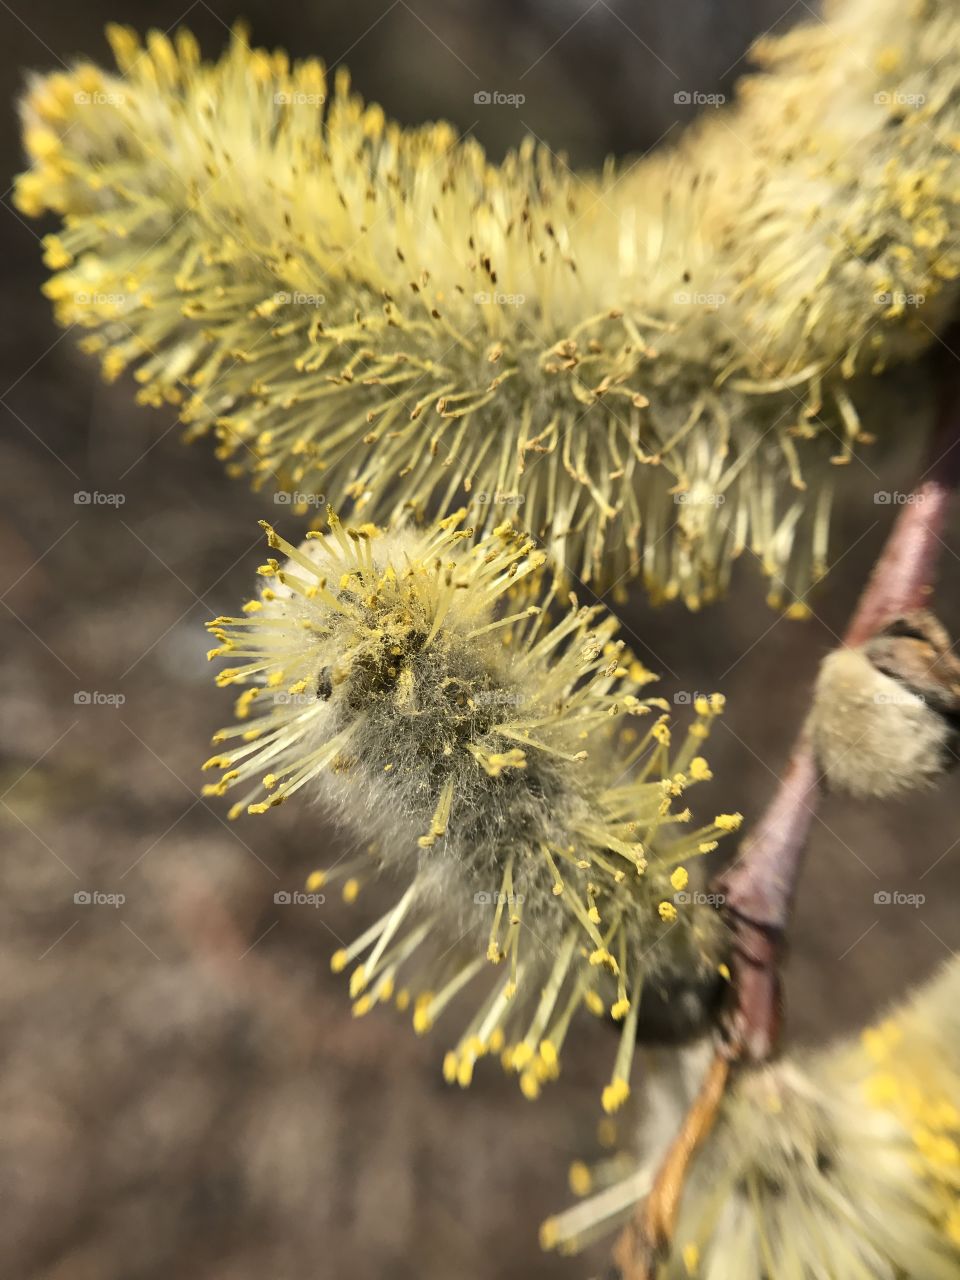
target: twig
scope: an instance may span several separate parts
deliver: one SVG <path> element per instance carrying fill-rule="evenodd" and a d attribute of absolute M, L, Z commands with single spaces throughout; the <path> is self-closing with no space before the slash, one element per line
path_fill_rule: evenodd
<path fill-rule="evenodd" d="M 646 1199 L 643 1221 L 630 1223 L 618 1241 L 614 1255 L 624 1280 L 644 1280 L 653 1273 L 660 1255 L 670 1244 L 688 1166 L 695 1152 L 711 1129 L 724 1095 L 730 1069 L 730 1060 L 726 1054 L 718 1053 L 709 1067 L 702 1089 L 686 1116 L 681 1130 L 668 1152 L 657 1176 L 657 1186 Z"/>

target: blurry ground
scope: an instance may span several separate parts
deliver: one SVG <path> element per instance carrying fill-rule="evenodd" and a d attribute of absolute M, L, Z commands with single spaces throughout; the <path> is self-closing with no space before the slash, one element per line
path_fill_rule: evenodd
<path fill-rule="evenodd" d="M 235 607 L 250 589 L 260 515 L 276 516 L 271 503 L 227 482 L 203 445 L 185 453 L 170 417 L 134 407 L 128 385 L 108 388 L 49 319 L 34 228 L 0 211 L 5 268 L 0 507 L 2 762 L 0 766 L 0 1037 L 6 1048 L 0 1096 L 0 1274 L 13 1280 L 305 1280 L 337 1274 L 357 1280 L 505 1280 L 585 1276 L 603 1255 L 565 1262 L 538 1253 L 534 1227 L 546 1212 L 566 1202 L 565 1166 L 593 1143 L 597 1094 L 611 1049 L 601 1027 L 581 1037 L 560 1081 L 533 1106 L 490 1068 L 464 1096 L 439 1080 L 440 1037 L 418 1041 L 395 1013 L 353 1021 L 341 982 L 328 973 L 332 950 L 378 912 L 374 891 L 350 909 L 330 894 L 323 910 L 274 905 L 274 895 L 343 853 L 345 842 L 303 805 L 227 827 L 222 804 L 196 798 L 208 735 L 228 717 L 228 700 L 211 685 L 202 620 Z M 404 119 L 446 114 L 499 151 L 529 127 L 583 161 L 650 145 L 683 114 L 671 99 L 678 85 L 711 92 L 733 80 L 748 33 L 770 25 L 787 5 L 740 5 L 741 30 L 719 21 L 711 4 L 520 6 L 356 1 L 295 12 L 261 2 L 247 7 L 256 40 L 348 61 L 361 88 Z M 886 808 L 828 802 L 816 824 L 788 976 L 792 1035 L 810 1041 L 852 1025 L 936 965 L 960 940 L 955 901 L 960 872 L 956 779 L 934 794 Z M 731 599 L 697 617 L 636 601 L 626 616 L 636 646 L 665 676 L 663 691 L 721 688 L 730 704 L 709 748 L 717 783 L 703 804 L 756 815 L 784 758 L 819 658 L 841 628 L 895 511 L 872 500 L 876 490 L 908 489 L 918 452 L 908 400 L 891 415 L 907 426 L 900 450 L 853 465 L 834 533 L 835 568 L 807 625 L 785 622 L 765 609 L 759 576 L 745 564 Z M 51 67 L 74 50 L 100 54 L 103 19 L 172 25 L 181 11 L 169 2 L 108 10 L 100 1 L 72 10 L 20 1 L 5 13 L 2 70 L 9 101 L 23 66 Z M 524 111 L 474 109 L 476 86 L 513 91 L 529 66 Z M 233 10 L 199 2 L 188 20 L 214 49 Z M 957 632 L 960 562 L 947 554 L 940 608 Z M 921 909 L 873 904 L 882 889 L 927 895 Z M 122 508 L 74 504 L 78 490 L 123 493 Z M 3 171 L 18 167 L 12 115 L 2 120 Z M 122 907 L 75 905 L 75 892 L 124 893 Z M 122 706 L 76 702 L 77 693 L 123 695 Z"/>

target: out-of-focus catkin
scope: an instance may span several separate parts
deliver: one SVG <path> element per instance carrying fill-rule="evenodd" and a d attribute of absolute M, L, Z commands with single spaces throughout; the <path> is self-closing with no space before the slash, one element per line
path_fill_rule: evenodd
<path fill-rule="evenodd" d="M 209 625 L 229 666 L 217 676 L 221 686 L 241 686 L 236 725 L 216 734 L 217 754 L 206 765 L 222 774 L 207 790 L 240 795 L 230 813 L 264 812 L 299 792 L 320 799 L 365 841 L 362 855 L 316 873 L 309 888 L 342 879 L 351 898 L 363 881 L 383 870 L 404 886 L 396 905 L 332 959 L 335 971 L 354 966 L 349 983 L 358 1016 L 387 999 L 412 1008 L 415 1028 L 427 1032 L 455 997 L 474 1011 L 444 1060 L 447 1078 L 467 1085 L 478 1057 L 497 1052 L 530 1097 L 558 1070 L 561 1048 L 577 1008 L 610 1014 L 623 1028 L 604 1105 L 614 1111 L 627 1096 L 642 992 L 679 972 L 687 979 L 715 974 L 724 954 L 724 932 L 715 912 L 687 890 L 698 859 L 739 824 L 739 815 L 724 814 L 693 830 L 690 810 L 676 803 L 694 783 L 712 776 L 701 749 L 723 699 L 698 698 L 691 725 L 676 744 L 662 701 L 643 695 L 651 676 L 615 637 L 616 623 L 601 609 L 568 604 L 553 620 L 556 590 L 535 606 L 527 582 L 539 577 L 543 558 L 527 537 L 504 525 L 481 538 L 459 528 L 462 512 L 428 529 L 379 534 L 372 526 L 349 528 L 332 515 L 328 533 L 314 532 L 298 550 L 265 525 L 270 546 L 279 554 L 262 565 L 263 589 L 238 618 L 218 618 Z"/>
<path fill-rule="evenodd" d="M 659 1280 L 881 1280 L 954 1280 L 960 1272 L 960 1212 L 957 1195 L 960 1162 L 960 962 L 953 959 L 939 975 L 880 1024 L 866 1029 L 855 1043 L 797 1057 L 740 1076 L 726 1100 L 718 1122 L 692 1167 L 682 1198 L 672 1258 L 657 1272 Z M 626 1174 L 612 1160 L 598 1176 L 579 1179 L 597 1193 L 590 1199 L 543 1225 L 544 1245 L 572 1251 L 597 1234 L 627 1219 L 650 1187 L 650 1166 Z"/>

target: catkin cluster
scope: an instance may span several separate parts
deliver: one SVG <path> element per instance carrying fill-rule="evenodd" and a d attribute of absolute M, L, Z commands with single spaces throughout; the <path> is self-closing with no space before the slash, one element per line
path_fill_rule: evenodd
<path fill-rule="evenodd" d="M 404 130 L 351 92 L 347 73 L 249 48 L 240 31 L 219 63 L 203 63 L 193 37 L 110 29 L 119 75 L 85 64 L 34 81 L 23 108 L 30 169 L 17 180 L 16 201 L 26 214 L 59 213 L 64 228 L 47 239 L 48 287 L 59 321 L 91 330 L 85 341 L 111 379 L 131 365 L 146 403 L 174 403 L 193 435 L 212 431 L 230 471 L 296 494 L 325 494 L 380 521 L 423 508 L 443 513 L 471 493 L 487 530 L 500 522 L 505 499 L 561 565 L 587 580 L 641 572 L 652 592 L 698 605 L 724 587 L 736 557 L 749 549 L 770 576 L 772 601 L 803 613 L 803 595 L 826 567 L 833 471 L 864 438 L 873 374 L 928 347 L 954 305 L 960 260 L 960 59 L 960 14 L 952 0 L 842 0 L 828 16 L 759 46 L 766 73 L 746 82 L 736 106 L 715 113 L 666 154 L 580 176 L 529 140 L 497 166 L 446 123 Z"/>
<path fill-rule="evenodd" d="M 297 549 L 265 525 L 273 556 L 260 568 L 264 587 L 237 618 L 218 618 L 209 625 L 219 643 L 210 656 L 227 660 L 217 683 L 240 687 L 235 725 L 216 734 L 217 753 L 206 765 L 221 772 L 209 793 L 238 795 L 230 814 L 264 812 L 299 793 L 319 799 L 362 839 L 363 853 L 314 875 L 310 888 L 341 878 L 351 899 L 362 881 L 383 871 L 404 887 L 394 907 L 332 958 L 337 971 L 353 966 L 349 984 L 358 1016 L 388 999 L 412 1008 L 415 1029 L 425 1033 L 457 996 L 475 1009 L 443 1062 L 446 1078 L 468 1084 L 478 1057 L 498 1053 L 530 1097 L 555 1073 L 571 1020 L 582 1005 L 623 1025 L 604 1106 L 615 1111 L 626 1097 L 644 986 L 657 991 L 674 973 L 711 978 L 723 969 L 724 939 L 718 915 L 692 889 L 691 866 L 741 820 L 729 813 L 693 830 L 690 809 L 680 804 L 690 785 L 712 776 L 701 749 L 723 699 L 699 699 L 687 735 L 674 744 L 663 701 L 643 695 L 651 676 L 616 637 L 616 623 L 600 608 L 580 608 L 540 582 L 543 554 L 506 524 L 481 537 L 460 526 L 462 511 L 429 528 L 381 534 L 371 526 L 346 527 L 335 517 Z"/>
<path fill-rule="evenodd" d="M 17 207 L 63 220 L 44 245 L 57 320 L 82 328 L 108 379 L 131 369 L 144 403 L 175 405 L 191 436 L 211 434 L 230 473 L 287 493 L 304 509 L 324 494 L 356 513 L 295 545 L 268 526 L 262 590 L 234 617 L 213 620 L 220 685 L 240 687 L 234 724 L 218 733 L 209 792 L 234 798 L 230 814 L 262 813 L 298 794 L 320 800 L 361 840 L 362 853 L 314 873 L 310 888 L 341 878 L 346 898 L 382 872 L 401 886 L 397 902 L 332 959 L 348 977 L 356 1015 L 393 1000 L 424 1034 L 455 1004 L 468 1007 L 443 1061 L 446 1079 L 468 1085 L 479 1058 L 497 1054 L 531 1098 L 555 1075 L 577 1010 L 608 1016 L 622 1028 L 603 1104 L 611 1112 L 624 1104 L 647 991 L 726 974 L 723 923 L 693 886 L 697 860 L 740 823 L 733 813 L 696 828 L 685 793 L 711 773 L 701 747 L 723 700 L 702 698 L 681 742 L 609 616 L 564 595 L 565 573 L 603 582 L 640 574 L 653 595 L 700 605 L 725 587 L 736 559 L 749 550 L 771 579 L 771 601 L 802 615 L 809 586 L 826 571 L 833 475 L 865 442 L 877 374 L 928 349 L 956 309 L 960 260 L 960 12 L 956 0 L 837 0 L 826 16 L 757 46 L 762 73 L 743 84 L 736 104 L 696 124 L 677 145 L 632 166 L 579 175 L 529 139 L 498 165 L 446 123 L 404 130 L 351 91 L 348 74 L 250 47 L 239 29 L 219 62 L 205 63 L 192 36 L 110 30 L 118 74 L 85 63 L 33 81 L 22 108 L 29 169 L 16 180 Z M 661 1274 L 719 1280 L 953 1280 L 960 1268 L 957 965 L 859 1044 L 740 1078 L 683 1195 L 676 1252 Z M 895 747 L 867 779 L 847 764 L 854 729 L 888 741 L 890 695 L 916 691 L 887 653 L 845 651 L 823 668 L 820 703 L 842 712 L 810 728 L 830 780 L 860 794 L 886 794 L 941 769 L 953 741 L 956 688 L 935 671 L 939 710 L 906 702 Z M 570 1249 L 630 1213 L 651 1185 L 646 1167 L 621 1180 L 601 1172 L 598 1196 L 544 1226 L 544 1244 Z"/>

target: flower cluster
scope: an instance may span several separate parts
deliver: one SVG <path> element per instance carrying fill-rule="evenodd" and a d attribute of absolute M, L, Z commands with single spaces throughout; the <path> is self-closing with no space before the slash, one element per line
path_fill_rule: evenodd
<path fill-rule="evenodd" d="M 748 82 L 738 104 L 695 130 L 675 149 L 626 168 L 579 176 L 529 140 L 498 166 L 445 123 L 404 130 L 352 93 L 343 70 L 330 85 L 321 64 L 250 49 L 240 31 L 219 63 L 204 63 L 190 34 L 136 36 L 111 27 L 119 76 L 86 64 L 35 81 L 23 105 L 30 168 L 16 184 L 20 210 L 61 214 L 64 230 L 46 238 L 50 293 L 60 322 L 84 327 L 108 378 L 133 365 L 146 403 L 175 403 L 192 433 L 214 432 L 229 470 L 296 493 L 330 493 L 381 521 L 413 508 L 446 511 L 467 492 L 507 496 L 559 563 L 584 579 L 642 573 L 652 592 L 698 604 L 724 587 L 736 556 L 749 548 L 773 578 L 772 599 L 800 611 L 809 584 L 825 571 L 833 470 L 864 436 L 859 422 L 873 372 L 928 345 L 955 298 L 960 258 L 960 95 L 956 60 L 942 55 L 957 42 L 960 17 L 952 3 L 846 0 L 827 23 L 806 26 L 760 48 L 773 73 Z M 487 530 L 501 519 L 493 501 L 482 512 Z"/>
<path fill-rule="evenodd" d="M 363 846 L 310 876 L 309 890 L 340 879 L 348 900 L 379 874 L 401 885 L 396 902 L 332 958 L 361 1016 L 387 1001 L 409 1011 L 419 1034 L 466 1006 L 442 1063 L 446 1080 L 468 1086 L 480 1058 L 496 1055 L 530 1098 L 558 1073 L 566 1036 L 582 1008 L 620 1026 L 603 1104 L 612 1113 L 627 1101 L 635 1046 L 673 990 L 706 991 L 728 976 L 725 923 L 690 878 L 740 814 L 696 826 L 685 794 L 712 775 L 702 747 L 724 700 L 699 697 L 681 734 L 603 607 L 582 608 L 567 590 L 570 575 L 605 583 L 640 574 L 653 595 L 698 606 L 725 588 L 737 557 L 749 550 L 772 580 L 771 602 L 802 616 L 809 587 L 826 571 L 834 470 L 872 438 L 861 425 L 881 371 L 922 354 L 948 323 L 960 296 L 960 30 L 957 0 L 835 0 L 826 19 L 762 41 L 736 104 L 695 124 L 675 146 L 630 166 L 581 175 L 529 138 L 497 166 L 446 123 L 405 130 L 351 91 L 348 74 L 250 47 L 239 27 L 219 62 L 203 62 L 194 37 L 109 28 L 118 74 L 86 64 L 34 80 L 22 106 L 29 169 L 16 180 L 17 207 L 63 220 L 44 242 L 56 319 L 80 327 L 110 380 L 131 369 L 144 403 L 175 405 L 191 436 L 212 435 L 228 472 L 285 494 L 299 513 L 332 497 L 355 513 L 290 542 L 264 522 L 271 553 L 242 615 L 212 620 L 220 686 L 239 686 L 234 723 L 217 734 L 207 794 L 232 797 L 230 816 L 264 813 L 298 794 L 322 801 Z M 683 1193 L 674 1253 L 660 1275 L 708 1280 L 953 1280 L 960 1270 L 960 966 L 956 965 L 858 1044 L 740 1075 Z M 950 753 L 960 685 L 941 659 L 947 639 L 902 628 L 825 663 L 811 736 L 829 779 L 859 794 L 885 795 L 940 771 Z M 653 1175 L 611 1160 L 595 1177 L 578 1165 L 576 1189 L 599 1193 L 543 1226 L 544 1246 L 573 1250 L 634 1212 Z M 867 772 L 851 750 L 870 734 L 883 745 Z"/>
<path fill-rule="evenodd" d="M 530 1097 L 555 1073 L 571 1020 L 580 1006 L 622 1022 L 622 1037 L 603 1105 L 615 1111 L 626 1097 L 644 984 L 657 991 L 672 973 L 715 975 L 723 964 L 724 937 L 717 913 L 686 890 L 692 864 L 739 824 L 739 815 L 726 815 L 690 831 L 691 811 L 674 803 L 691 785 L 712 775 L 700 750 L 723 699 L 699 699 L 691 726 L 677 745 L 662 701 L 642 695 L 652 676 L 615 636 L 616 624 L 601 608 L 580 608 L 573 598 L 551 622 L 560 589 L 542 589 L 542 553 L 507 524 L 480 538 L 463 528 L 461 511 L 432 527 L 381 534 L 370 525 L 350 529 L 332 515 L 326 532 L 314 531 L 298 550 L 265 524 L 273 556 L 259 569 L 265 584 L 240 617 L 213 620 L 221 686 L 243 685 L 236 707 L 237 724 L 216 734 L 217 753 L 206 765 L 222 772 L 209 793 L 240 793 L 230 815 L 264 812 L 299 792 L 320 798 L 364 839 L 364 853 L 314 875 L 309 889 L 339 877 L 354 891 L 363 880 L 384 870 L 405 885 L 397 903 L 332 960 L 337 972 L 353 964 L 350 986 L 358 1016 L 387 999 L 412 1008 L 415 1029 L 425 1032 L 470 983 L 476 1011 L 443 1063 L 446 1078 L 468 1084 L 478 1057 L 497 1052 Z"/>

